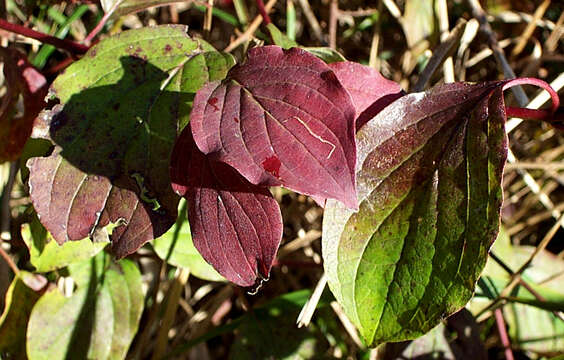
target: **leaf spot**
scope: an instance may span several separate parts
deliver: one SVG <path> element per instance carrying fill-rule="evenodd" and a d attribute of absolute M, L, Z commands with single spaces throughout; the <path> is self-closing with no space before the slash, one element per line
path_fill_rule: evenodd
<path fill-rule="evenodd" d="M 273 156 L 266 158 L 262 163 L 263 169 L 277 178 L 279 178 L 279 172 L 281 164 L 280 160 L 275 156 Z"/>
<path fill-rule="evenodd" d="M 235 123 L 239 123 L 239 119 L 236 117 L 234 117 L 234 121 Z"/>
<path fill-rule="evenodd" d="M 164 48 L 164 52 L 165 54 L 169 53 L 172 49 L 172 46 L 170 44 L 166 44 L 166 46 Z"/>
<path fill-rule="evenodd" d="M 219 111 L 219 109 L 216 104 L 217 104 L 218 100 L 217 98 L 213 97 L 214 98 L 210 98 L 207 102 L 208 104 L 214 108 L 214 111 Z"/>

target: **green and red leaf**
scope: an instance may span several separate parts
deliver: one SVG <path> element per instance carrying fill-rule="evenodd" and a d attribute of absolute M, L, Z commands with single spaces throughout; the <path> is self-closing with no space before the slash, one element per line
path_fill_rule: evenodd
<path fill-rule="evenodd" d="M 328 201 L 323 224 L 323 255 L 329 286 L 367 343 L 372 346 L 389 341 L 393 342 L 416 338 L 433 328 L 441 320 L 463 307 L 472 296 L 476 282 L 485 263 L 489 247 L 495 239 L 499 228 L 499 214 L 502 201 L 501 178 L 507 155 L 507 138 L 504 127 L 506 117 L 503 90 L 516 82 L 506 81 L 472 85 L 463 83 L 442 85 L 423 93 L 409 94 L 397 100 L 380 112 L 358 132 L 357 187 L 360 210 L 356 214 L 333 201 Z"/>

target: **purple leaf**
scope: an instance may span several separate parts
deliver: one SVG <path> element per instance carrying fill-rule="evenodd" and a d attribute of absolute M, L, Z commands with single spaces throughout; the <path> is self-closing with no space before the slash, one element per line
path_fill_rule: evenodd
<path fill-rule="evenodd" d="M 279 206 L 267 188 L 251 184 L 227 164 L 211 160 L 199 151 L 194 142 L 190 128 L 186 127 L 175 144 L 171 162 L 171 177 L 174 190 L 188 200 L 188 215 L 194 244 L 203 257 L 225 278 L 241 286 L 249 287 L 258 285 L 269 276 L 270 269 L 281 239 L 283 226 Z M 271 166 L 276 167 L 274 160 Z"/>
<path fill-rule="evenodd" d="M 232 68 L 223 82 L 212 82 L 203 87 L 196 95 L 190 123 L 196 144 L 202 152 L 233 167 L 253 184 L 269 186 L 281 185 L 301 193 L 322 198 L 333 198 L 341 201 L 350 208 L 357 208 L 354 171 L 356 155 L 354 118 L 355 112 L 350 97 L 333 72 L 326 64 L 306 51 L 296 48 L 284 50 L 274 45 L 250 50 L 247 62 Z"/>
<path fill-rule="evenodd" d="M 119 258 L 136 251 L 141 245 L 166 231 L 174 221 L 166 212 L 152 209 L 150 205 L 141 200 L 137 194 L 133 191 L 113 186 L 106 177 L 86 174 L 72 165 L 60 155 L 60 147 L 56 149 L 48 158 L 33 158 L 28 161 L 30 172 L 29 182 L 31 199 L 42 223 L 51 233 L 54 239 L 60 244 L 70 240 L 78 240 L 88 237 L 92 237 L 110 223 L 116 225 L 111 235 L 112 249 Z"/>
<path fill-rule="evenodd" d="M 399 84 L 385 78 L 377 71 L 370 67 L 360 64 L 346 61 L 348 62 L 335 62 L 328 65 L 335 73 L 341 83 L 349 93 L 353 101 L 355 107 L 357 119 L 356 122 L 356 130 L 360 129 L 366 122 L 372 118 L 385 107 L 398 98 L 405 95 Z"/>

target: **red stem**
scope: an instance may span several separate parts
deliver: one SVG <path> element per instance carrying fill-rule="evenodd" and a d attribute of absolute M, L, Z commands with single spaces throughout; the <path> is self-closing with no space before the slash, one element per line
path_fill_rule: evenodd
<path fill-rule="evenodd" d="M 266 25 L 270 24 L 271 22 L 270 18 L 265 8 L 264 4 L 262 0 L 256 0 L 257 6 L 260 13 L 263 19 L 263 23 Z"/>
<path fill-rule="evenodd" d="M 88 51 L 89 47 L 75 42 L 63 39 L 59 39 L 50 35 L 33 30 L 23 26 L 11 23 L 3 19 L 0 19 L 0 29 L 2 29 L 31 38 L 35 39 L 43 43 L 52 45 L 58 48 L 66 50 L 74 54 L 83 54 Z"/>
<path fill-rule="evenodd" d="M 555 112 L 558 107 L 560 103 L 559 97 L 557 93 L 549 84 L 542 80 L 534 78 L 515 78 L 517 79 L 512 79 L 508 81 L 504 84 L 503 89 L 504 90 L 517 85 L 532 85 L 540 87 L 547 91 L 550 95 L 552 100 L 552 106 L 551 111 Z"/>
<path fill-rule="evenodd" d="M 18 268 L 11 257 L 4 251 L 4 250 L 0 245 L 0 253 L 1 257 L 5 260 L 9 267 L 11 268 L 15 275 L 17 275 L 19 274 L 19 270 Z"/>
<path fill-rule="evenodd" d="M 86 44 L 90 45 L 92 40 L 93 40 L 103 28 L 111 16 L 122 2 L 123 1 L 116 1 L 110 10 L 106 13 L 104 15 L 100 21 L 96 26 L 86 37 L 83 42 Z"/>
<path fill-rule="evenodd" d="M 515 360 L 511 348 L 511 346 L 507 332 L 506 327 L 501 308 L 497 308 L 494 312 L 496 322 L 500 336 L 501 341 L 503 345 L 505 352 L 505 356 L 507 360 Z"/>
<path fill-rule="evenodd" d="M 557 129 L 564 129 L 564 126 L 561 114 L 557 113 L 559 109 L 560 101 L 558 94 L 549 84 L 541 80 L 534 78 L 519 78 L 506 81 L 503 85 L 502 89 L 505 90 L 514 86 L 521 85 L 532 85 L 537 86 L 547 91 L 550 95 L 552 102 L 552 106 L 550 110 L 542 110 L 514 107 L 506 107 L 506 114 L 509 116 L 525 119 L 531 119 L 545 121 Z"/>

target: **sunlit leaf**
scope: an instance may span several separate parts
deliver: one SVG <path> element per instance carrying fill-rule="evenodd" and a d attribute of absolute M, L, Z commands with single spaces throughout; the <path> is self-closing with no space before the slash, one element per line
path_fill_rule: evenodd
<path fill-rule="evenodd" d="M 460 83 L 439 86 L 427 92 L 407 95 L 395 101 L 372 119 L 357 133 L 358 145 L 357 175 L 360 210 L 355 214 L 335 202 L 328 202 L 323 225 L 323 247 L 324 265 L 331 290 L 369 345 L 416 338 L 436 326 L 439 321 L 463 307 L 473 294 L 475 284 L 486 261 L 488 248 L 495 239 L 499 228 L 499 213 L 502 195 L 501 176 L 507 153 L 507 141 L 504 129 L 505 109 L 503 98 L 503 81 L 476 85 Z"/>
<path fill-rule="evenodd" d="M 145 10 L 152 7 L 163 6 L 168 5 L 179 2 L 183 2 L 186 0 L 101 0 L 100 2 L 104 11 L 108 12 L 115 7 L 115 11 L 113 12 L 113 16 L 117 17 Z"/>
<path fill-rule="evenodd" d="M 337 79 L 333 71 L 323 62 L 307 52 L 297 48 L 284 50 L 276 46 L 267 46 L 250 50 L 247 61 L 231 69 L 225 81 L 208 83 L 196 95 L 190 123 L 196 144 L 203 153 L 228 164 L 234 168 L 253 184 L 268 186 L 280 185 L 307 195 L 338 199 L 351 208 L 357 208 L 354 176 L 355 146 L 354 109 L 349 96 Z"/>
<path fill-rule="evenodd" d="M 124 260 L 116 264 L 111 263 L 108 254 L 102 253 L 97 256 L 80 264 L 75 263 L 69 271 L 78 288 L 67 298 L 56 287 L 42 296 L 33 308 L 27 332 L 27 352 L 30 359 L 89 358 L 103 359 L 110 358 L 119 359 L 124 358 L 136 332 L 143 306 L 143 297 L 140 272 L 132 262 Z"/>
<path fill-rule="evenodd" d="M 536 293 L 541 296 L 543 300 L 539 300 L 528 290 L 519 283 L 508 296 L 506 303 L 503 308 L 504 317 L 507 322 L 511 343 L 529 351 L 544 352 L 564 352 L 564 323 L 554 315 L 553 311 L 562 311 L 564 304 L 564 263 L 548 250 L 543 250 L 536 255 L 531 264 L 523 273 L 523 278 Z M 509 274 L 490 258 L 487 263 L 477 287 L 476 293 L 468 307 L 474 314 L 478 314 L 488 306 L 494 299 L 498 298 L 510 281 Z M 521 267 L 537 249 L 532 246 L 512 246 L 509 236 L 502 230 L 500 235 L 492 247 L 492 251 L 511 269 L 515 271 Z"/>
<path fill-rule="evenodd" d="M 35 216 L 29 224 L 24 224 L 22 228 L 22 237 L 29 250 L 31 263 L 37 272 L 48 272 L 53 270 L 62 268 L 74 262 L 79 262 L 91 258 L 101 251 L 109 242 L 93 242 L 89 239 L 85 239 L 73 242 L 69 242 L 59 245 L 54 240 L 47 232 Z"/>

